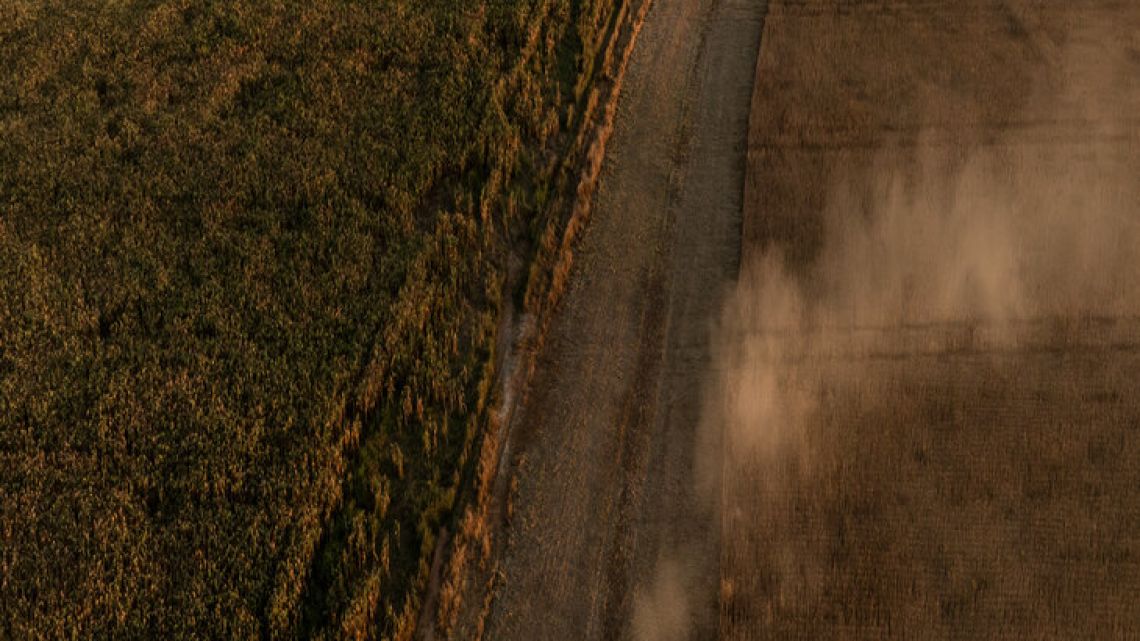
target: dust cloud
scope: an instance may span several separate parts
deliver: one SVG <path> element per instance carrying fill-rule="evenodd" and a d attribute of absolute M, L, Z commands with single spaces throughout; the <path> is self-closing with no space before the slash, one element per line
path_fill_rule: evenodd
<path fill-rule="evenodd" d="M 672 641 L 684 641 L 688 636 L 688 631 L 691 625 L 689 603 L 687 593 L 688 587 L 682 567 L 675 559 L 663 558 L 658 563 L 655 577 L 649 590 L 641 590 L 635 594 L 632 626 L 634 638 L 639 640 Z"/>
<path fill-rule="evenodd" d="M 1076 33 L 1021 115 L 1000 127 L 932 128 L 909 144 L 885 142 L 869 163 L 850 162 L 831 182 L 822 221 L 823 243 L 808 265 L 786 261 L 781 247 L 745 248 L 746 264 L 713 332 L 713 379 L 707 390 L 696 462 L 700 496 L 716 507 L 724 535 L 742 539 L 722 553 L 721 604 L 772 588 L 740 585 L 743 570 L 724 574 L 724 564 L 761 563 L 775 574 L 781 600 L 808 600 L 822 588 L 823 576 L 809 542 L 782 535 L 776 527 L 751 525 L 766 513 L 795 514 L 782 488 L 811 476 L 819 444 L 807 426 L 822 419 L 820 396 L 828 392 L 827 362 L 875 355 L 906 359 L 916 355 L 1022 349 L 1045 340 L 1081 341 L 1082 321 L 1140 317 L 1140 181 L 1137 177 L 1136 64 L 1124 51 L 1106 51 L 1096 33 Z M 642 641 L 689 638 L 686 603 L 703 596 L 686 594 L 674 560 L 664 559 L 653 582 L 635 594 L 634 638 Z M 734 556 L 733 549 L 762 547 L 758 557 Z"/>
<path fill-rule="evenodd" d="M 1050 327 L 1049 336 L 1078 331 L 1080 320 L 1140 317 L 1140 178 L 1137 173 L 1136 79 L 1122 50 L 1116 60 L 1090 35 L 1074 38 L 1059 64 L 1059 80 L 1045 81 L 1023 114 L 999 133 L 961 131 L 951 140 L 943 130 L 921 134 L 914 145 L 885 145 L 869 167 L 852 166 L 834 180 L 822 217 L 825 240 L 811 265 L 788 265 L 778 247 L 767 247 L 747 261 L 714 334 L 714 359 L 719 376 L 704 413 L 709 430 L 725 429 L 722 450 L 711 457 L 732 467 L 734 460 L 785 461 L 788 456 L 804 459 L 802 426 L 812 410 L 819 360 L 885 353 L 901 357 L 923 352 L 1020 348 L 1040 338 L 1040 326 Z M 712 488 L 719 463 L 706 463 L 703 476 Z"/>

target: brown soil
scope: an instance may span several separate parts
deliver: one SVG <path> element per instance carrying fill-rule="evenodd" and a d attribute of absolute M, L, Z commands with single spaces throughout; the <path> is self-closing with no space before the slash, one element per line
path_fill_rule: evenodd
<path fill-rule="evenodd" d="M 719 637 L 729 639 L 1024 639 L 1135 638 L 1140 624 L 1140 402 L 1140 269 L 1140 132 L 1135 115 L 1140 104 L 1140 5 L 1124 1 L 1035 2 L 1010 0 L 853 2 L 787 0 L 771 3 L 757 73 L 750 134 L 744 227 L 745 274 L 724 322 L 721 351 L 723 403 L 713 403 L 737 448 L 726 448 Z"/>

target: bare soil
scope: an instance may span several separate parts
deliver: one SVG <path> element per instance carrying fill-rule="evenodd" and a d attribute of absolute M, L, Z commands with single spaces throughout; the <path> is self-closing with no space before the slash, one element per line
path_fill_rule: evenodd
<path fill-rule="evenodd" d="M 737 295 L 743 319 L 722 349 L 750 355 L 725 359 L 727 387 L 760 381 L 750 406 L 738 397 L 725 400 L 726 424 L 751 438 L 750 454 L 726 453 L 719 637 L 727 639 L 1124 639 L 1140 633 L 1140 474 L 1133 463 L 1140 454 L 1140 327 L 1136 263 L 1140 258 L 1140 132 L 1135 115 L 1140 104 L 1140 4 L 1122 2 L 1027 3 L 1013 0 L 854 2 L 786 0 L 771 3 L 757 73 L 749 145 L 743 252 L 757 282 Z"/>

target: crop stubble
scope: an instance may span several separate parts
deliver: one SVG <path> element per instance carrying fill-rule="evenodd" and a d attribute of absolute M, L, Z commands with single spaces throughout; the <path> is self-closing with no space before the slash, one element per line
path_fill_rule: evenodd
<path fill-rule="evenodd" d="M 719 384 L 706 402 L 706 422 L 726 431 L 723 464 L 720 638 L 1126 638 L 1140 627 L 1137 474 L 1134 465 L 1140 444 L 1138 277 L 1137 96 L 1137 7 L 1117 2 L 1038 3 L 982 1 L 972 2 L 773 2 L 757 67 L 744 210 L 744 269 L 716 335 Z"/>

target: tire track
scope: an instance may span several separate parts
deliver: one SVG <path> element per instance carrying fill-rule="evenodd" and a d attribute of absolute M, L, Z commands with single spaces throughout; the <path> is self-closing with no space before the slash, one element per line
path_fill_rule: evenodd
<path fill-rule="evenodd" d="M 741 197 L 748 112 L 764 3 L 735 0 L 654 0 L 633 54 L 590 223 L 578 247 L 563 306 L 552 324 L 546 349 L 539 358 L 534 383 L 522 408 L 512 463 L 518 490 L 487 635 L 494 639 L 628 639 L 638 590 L 653 579 L 656 562 L 663 551 L 701 541 L 692 559 L 706 580 L 716 581 L 715 536 L 708 540 L 710 519 L 693 519 L 692 457 L 706 355 L 695 355 L 681 345 L 707 345 L 709 323 L 737 269 Z M 715 598 L 710 596 L 691 622 L 701 639 L 715 633 Z"/>

